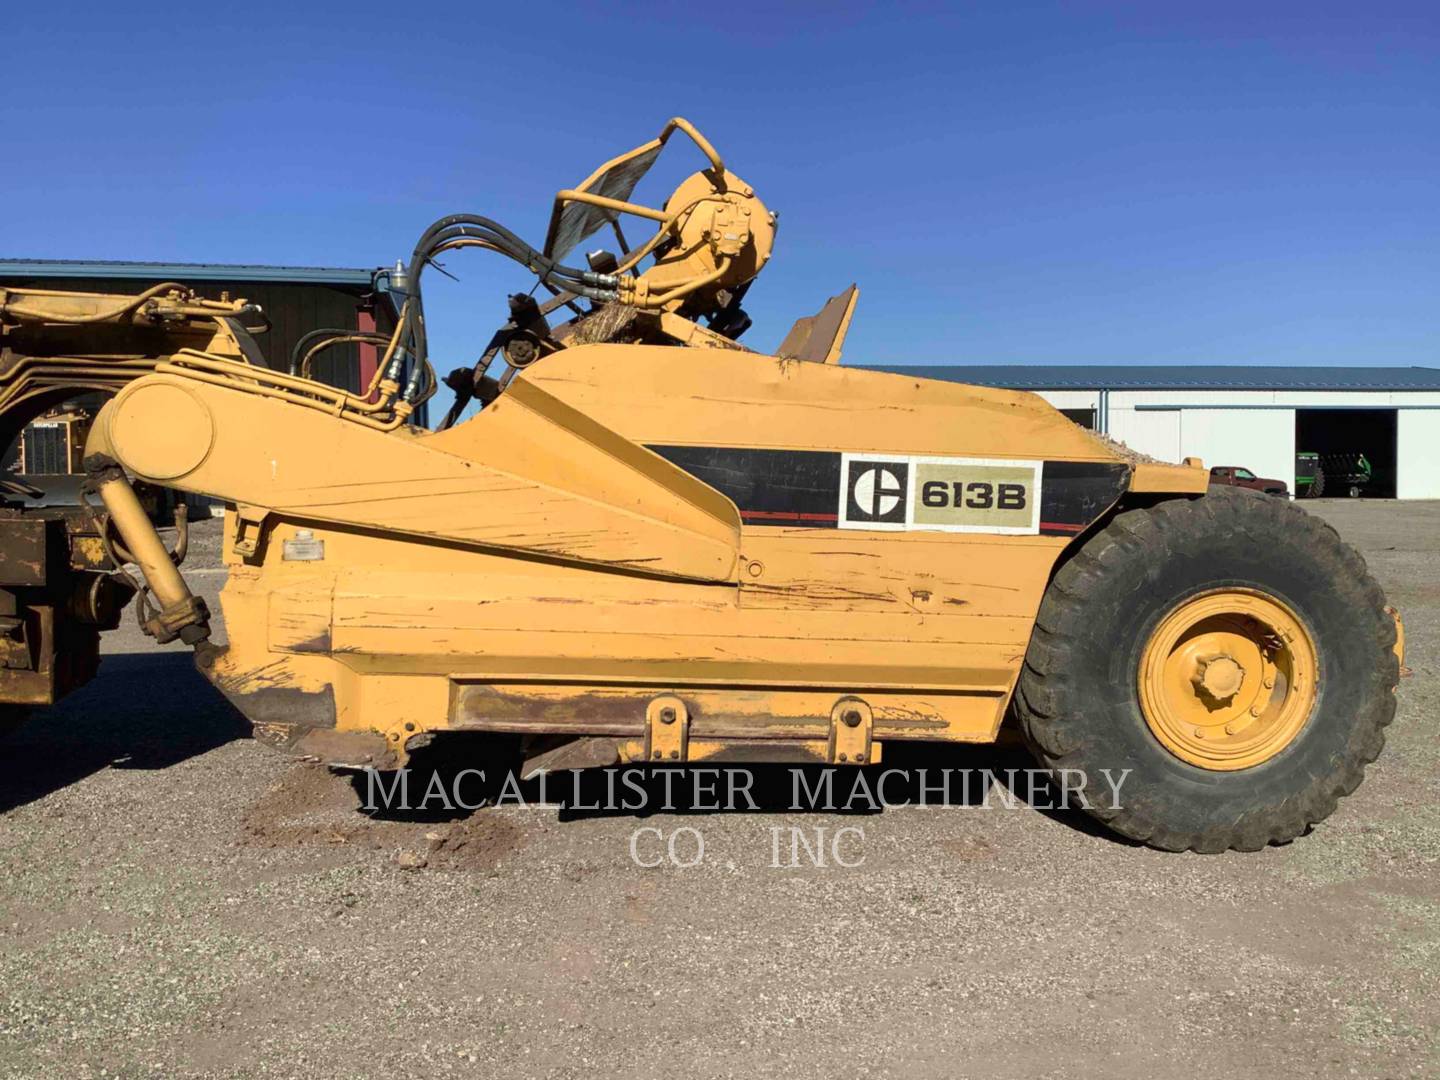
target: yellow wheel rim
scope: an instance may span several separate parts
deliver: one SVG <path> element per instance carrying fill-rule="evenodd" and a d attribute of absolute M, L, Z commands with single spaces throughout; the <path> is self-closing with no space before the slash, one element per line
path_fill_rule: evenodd
<path fill-rule="evenodd" d="M 1142 652 L 1138 679 L 1141 711 L 1151 732 L 1171 753 L 1190 764 L 1210 770 L 1231 771 L 1256 766 L 1272 758 L 1292 742 L 1312 716 L 1317 697 L 1318 660 L 1313 640 L 1298 616 L 1272 596 L 1250 589 L 1219 589 L 1190 598 L 1169 613 L 1155 630 Z"/>

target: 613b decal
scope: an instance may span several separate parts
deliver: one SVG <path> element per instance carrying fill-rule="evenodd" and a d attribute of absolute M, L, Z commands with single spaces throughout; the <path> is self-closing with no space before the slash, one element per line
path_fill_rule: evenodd
<path fill-rule="evenodd" d="M 958 480 L 951 483 L 939 480 L 930 480 L 923 485 L 921 495 L 922 504 L 927 508 L 964 507 L 981 510 L 994 508 L 1024 510 L 1027 504 L 1027 486 L 1022 483 L 995 483 L 980 481 L 963 482 Z"/>
<path fill-rule="evenodd" d="M 1014 534 L 1037 534 L 1040 528 L 1041 463 L 1035 461 L 899 455 L 842 454 L 841 494 L 838 521 L 840 528 Z"/>

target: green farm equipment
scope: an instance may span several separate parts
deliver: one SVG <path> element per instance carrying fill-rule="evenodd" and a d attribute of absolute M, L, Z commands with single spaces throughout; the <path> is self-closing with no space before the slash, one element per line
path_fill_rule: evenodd
<path fill-rule="evenodd" d="M 1330 453 L 1300 452 L 1296 458 L 1296 492 L 1298 497 L 1317 498 L 1327 494 L 1334 496 L 1343 492 L 1353 498 L 1361 495 L 1364 488 L 1372 483 L 1373 468 L 1363 452 L 1344 452 Z"/>

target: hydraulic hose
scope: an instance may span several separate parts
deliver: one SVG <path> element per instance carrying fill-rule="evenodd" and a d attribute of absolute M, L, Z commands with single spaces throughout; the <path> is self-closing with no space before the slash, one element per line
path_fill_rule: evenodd
<path fill-rule="evenodd" d="M 301 360 L 306 354 L 311 345 L 327 337 L 337 337 L 355 333 L 352 328 L 320 328 L 311 331 L 302 336 L 295 344 L 291 351 L 288 372 L 293 375 L 298 374 Z"/>
<path fill-rule="evenodd" d="M 370 333 L 343 333 L 328 337 L 313 344 L 304 354 L 298 366 L 298 372 L 292 363 L 291 373 L 307 378 L 311 377 L 310 373 L 313 359 L 322 352 L 338 345 L 356 343 L 373 345 L 386 344 L 389 340 L 389 335 Z"/>
<path fill-rule="evenodd" d="M 137 308 L 148 301 L 172 291 L 183 291 L 185 287 L 173 282 L 163 282 L 129 298 L 121 304 L 100 312 L 84 315 L 67 314 L 29 309 L 17 304 L 6 305 L 5 310 L 12 315 L 61 324 L 80 325 L 109 321 Z"/>
<path fill-rule="evenodd" d="M 406 299 L 395 332 L 390 339 L 385 358 L 386 364 L 403 345 L 418 362 L 428 360 L 428 353 L 420 286 L 420 278 L 426 266 L 441 251 L 464 246 L 480 246 L 497 252 L 525 266 L 548 287 L 601 302 L 617 299 L 618 277 L 560 264 L 524 241 L 515 233 L 491 219 L 479 215 L 455 214 L 438 219 L 423 232 L 414 249 L 407 271 Z"/>

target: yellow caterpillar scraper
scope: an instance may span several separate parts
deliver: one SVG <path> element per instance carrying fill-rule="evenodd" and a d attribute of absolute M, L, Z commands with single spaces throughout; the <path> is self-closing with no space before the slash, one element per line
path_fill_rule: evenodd
<path fill-rule="evenodd" d="M 1012 708 L 1037 758 L 1111 828 L 1164 849 L 1218 850 L 1288 840 L 1329 813 L 1380 751 L 1398 676 L 1397 622 L 1360 558 L 1325 525 L 1280 500 L 1208 485 L 1200 465 L 1134 464 L 1034 396 L 838 366 L 856 295 L 853 287 L 795 326 L 776 357 L 742 347 L 744 293 L 771 256 L 776 217 L 687 122 L 673 119 L 658 136 L 559 194 L 542 250 L 485 217 L 456 214 L 431 226 L 393 280 L 404 305 L 372 386 L 354 395 L 257 363 L 244 304 L 202 303 L 177 286 L 130 298 L 0 293 L 6 388 L 61 384 L 119 388 L 94 423 L 85 463 L 104 510 L 91 577 L 133 562 L 143 574 L 139 610 L 148 632 L 195 646 L 199 666 L 274 746 L 341 765 L 393 768 L 438 731 L 519 734 L 549 768 L 636 762 L 806 761 L 868 767 L 895 741 L 990 742 Z M 436 255 L 462 247 L 486 248 L 523 264 L 549 292 L 543 303 L 521 294 L 479 362 L 445 377 L 457 400 L 437 431 L 408 422 L 439 384 L 428 359 L 419 278 Z M 136 501 L 130 477 L 224 500 L 228 645 L 211 644 L 207 614 Z M 660 208 L 633 203 L 635 185 L 676 134 L 689 137 L 707 160 Z M 573 251 L 602 232 L 617 246 L 571 266 Z M 648 240 L 629 247 L 621 222 L 635 216 L 656 226 Z M 1128 772 L 1118 802 L 1099 771 Z"/>

